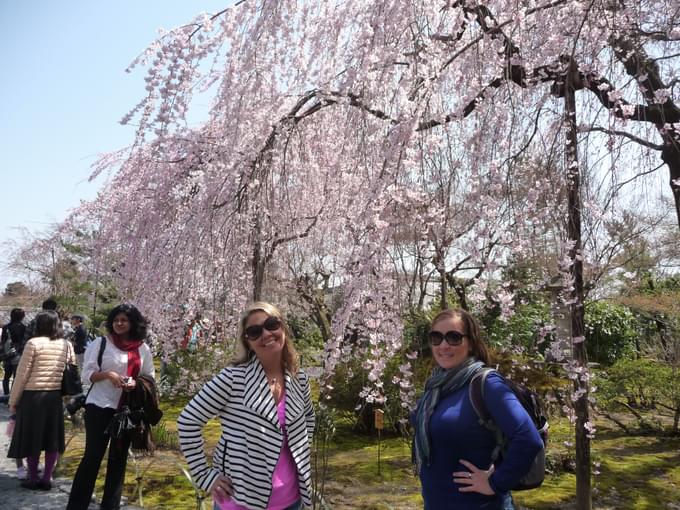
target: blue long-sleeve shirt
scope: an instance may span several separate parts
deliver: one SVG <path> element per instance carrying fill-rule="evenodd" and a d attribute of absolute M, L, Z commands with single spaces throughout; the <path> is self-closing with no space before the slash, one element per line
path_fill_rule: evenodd
<path fill-rule="evenodd" d="M 420 475 L 426 510 L 494 510 L 502 508 L 502 498 L 529 469 L 534 458 L 544 445 L 530 418 L 514 394 L 497 373 L 490 373 L 486 380 L 484 391 L 486 405 L 494 421 L 508 439 L 508 447 L 501 462 L 497 461 L 494 472 L 488 480 L 496 495 L 486 496 L 478 493 L 458 491 L 458 485 L 453 480 L 453 471 L 469 471 L 459 460 L 466 460 L 483 469 L 490 468 L 492 450 L 497 446 L 494 434 L 480 424 L 469 398 L 469 385 L 465 386 L 441 399 L 435 408 L 429 423 L 431 446 L 431 461 L 422 465 Z"/>

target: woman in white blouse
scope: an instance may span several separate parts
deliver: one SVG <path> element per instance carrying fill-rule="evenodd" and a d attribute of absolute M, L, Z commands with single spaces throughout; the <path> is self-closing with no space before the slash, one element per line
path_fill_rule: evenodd
<path fill-rule="evenodd" d="M 111 441 L 106 429 L 119 408 L 123 393 L 135 388 L 137 378 L 142 375 L 154 377 L 154 369 L 151 351 L 144 341 L 147 335 L 147 321 L 135 306 L 128 304 L 120 304 L 109 313 L 106 323 L 108 335 L 90 344 L 86 351 L 82 375 L 83 382 L 92 385 L 86 401 L 85 412 L 86 442 L 84 454 L 76 473 L 66 510 L 86 510 L 89 506 L 102 459 L 110 443 L 104 490 L 100 508 L 104 510 L 118 510 L 120 504 L 130 440 L 124 437 Z M 98 360 L 101 342 L 106 342 L 99 367 Z"/>

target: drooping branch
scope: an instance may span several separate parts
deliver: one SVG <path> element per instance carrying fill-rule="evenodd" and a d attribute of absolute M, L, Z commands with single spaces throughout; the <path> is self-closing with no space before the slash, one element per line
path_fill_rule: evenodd
<path fill-rule="evenodd" d="M 630 76 L 636 80 L 649 104 L 632 104 L 624 99 L 608 79 L 593 73 L 584 73 L 579 70 L 570 74 L 573 91 L 588 90 L 618 119 L 652 123 L 658 130 L 664 141 L 663 145 L 653 144 L 623 133 L 617 133 L 655 150 L 661 150 L 663 161 L 668 165 L 670 172 L 670 185 L 675 201 L 677 221 L 680 227 L 680 134 L 673 124 L 680 122 L 680 110 L 669 96 L 662 102 L 658 94 L 668 88 L 661 78 L 658 63 L 646 54 L 641 45 L 635 45 L 636 35 L 628 31 L 617 37 L 611 37 L 610 45 Z M 542 82 L 551 82 L 551 93 L 563 98 L 565 85 L 562 78 L 565 70 L 575 66 L 574 57 L 564 54 L 554 64 L 541 66 L 529 71 L 521 63 L 521 49 L 501 30 L 510 20 L 500 23 L 496 22 L 491 11 L 485 5 L 478 5 L 467 11 L 474 13 L 483 34 L 493 39 L 502 39 L 505 57 L 503 73 L 487 83 L 470 102 L 457 112 L 422 122 L 418 125 L 417 130 L 422 131 L 467 117 L 483 101 L 490 90 L 497 89 L 504 83 L 509 81 L 523 88 L 534 86 Z M 446 62 L 446 67 L 465 51 L 481 40 L 481 36 L 461 49 Z M 456 5 L 467 9 L 463 2 Z"/>
<path fill-rule="evenodd" d="M 600 126 L 591 126 L 589 127 L 580 129 L 581 132 L 601 132 L 609 135 L 618 136 L 630 139 L 638 144 L 654 150 L 661 151 L 665 147 L 661 144 L 657 144 L 637 136 L 625 131 L 605 128 Z"/>
<path fill-rule="evenodd" d="M 637 80 L 641 92 L 649 102 L 654 104 L 654 108 L 660 109 L 660 115 L 648 120 L 654 123 L 664 143 L 661 153 L 662 159 L 669 167 L 670 175 L 670 186 L 673 194 L 678 224 L 680 228 L 680 132 L 675 124 L 680 121 L 680 109 L 672 100 L 670 94 L 666 97 L 662 104 L 658 104 L 662 99 L 665 87 L 660 72 L 658 64 L 648 56 L 641 44 L 634 44 L 634 35 L 631 31 L 621 36 L 612 38 L 610 42 L 614 50 L 615 54 L 626 70 L 627 74 Z"/>

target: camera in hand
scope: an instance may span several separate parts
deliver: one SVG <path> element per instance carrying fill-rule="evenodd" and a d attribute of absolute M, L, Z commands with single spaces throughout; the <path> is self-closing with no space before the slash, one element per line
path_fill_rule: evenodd
<path fill-rule="evenodd" d="M 80 408 L 84 407 L 86 400 L 86 394 L 80 394 L 73 396 L 65 406 L 67 411 L 70 415 L 74 415 Z"/>

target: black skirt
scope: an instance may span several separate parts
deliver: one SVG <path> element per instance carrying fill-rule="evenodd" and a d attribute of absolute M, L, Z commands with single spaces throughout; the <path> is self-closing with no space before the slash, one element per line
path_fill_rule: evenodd
<path fill-rule="evenodd" d="M 16 422 L 8 453 L 8 458 L 25 458 L 31 456 L 38 456 L 41 451 L 63 453 L 65 448 L 65 439 L 62 395 L 60 389 L 51 391 L 26 391 L 22 392 L 17 412 Z"/>

